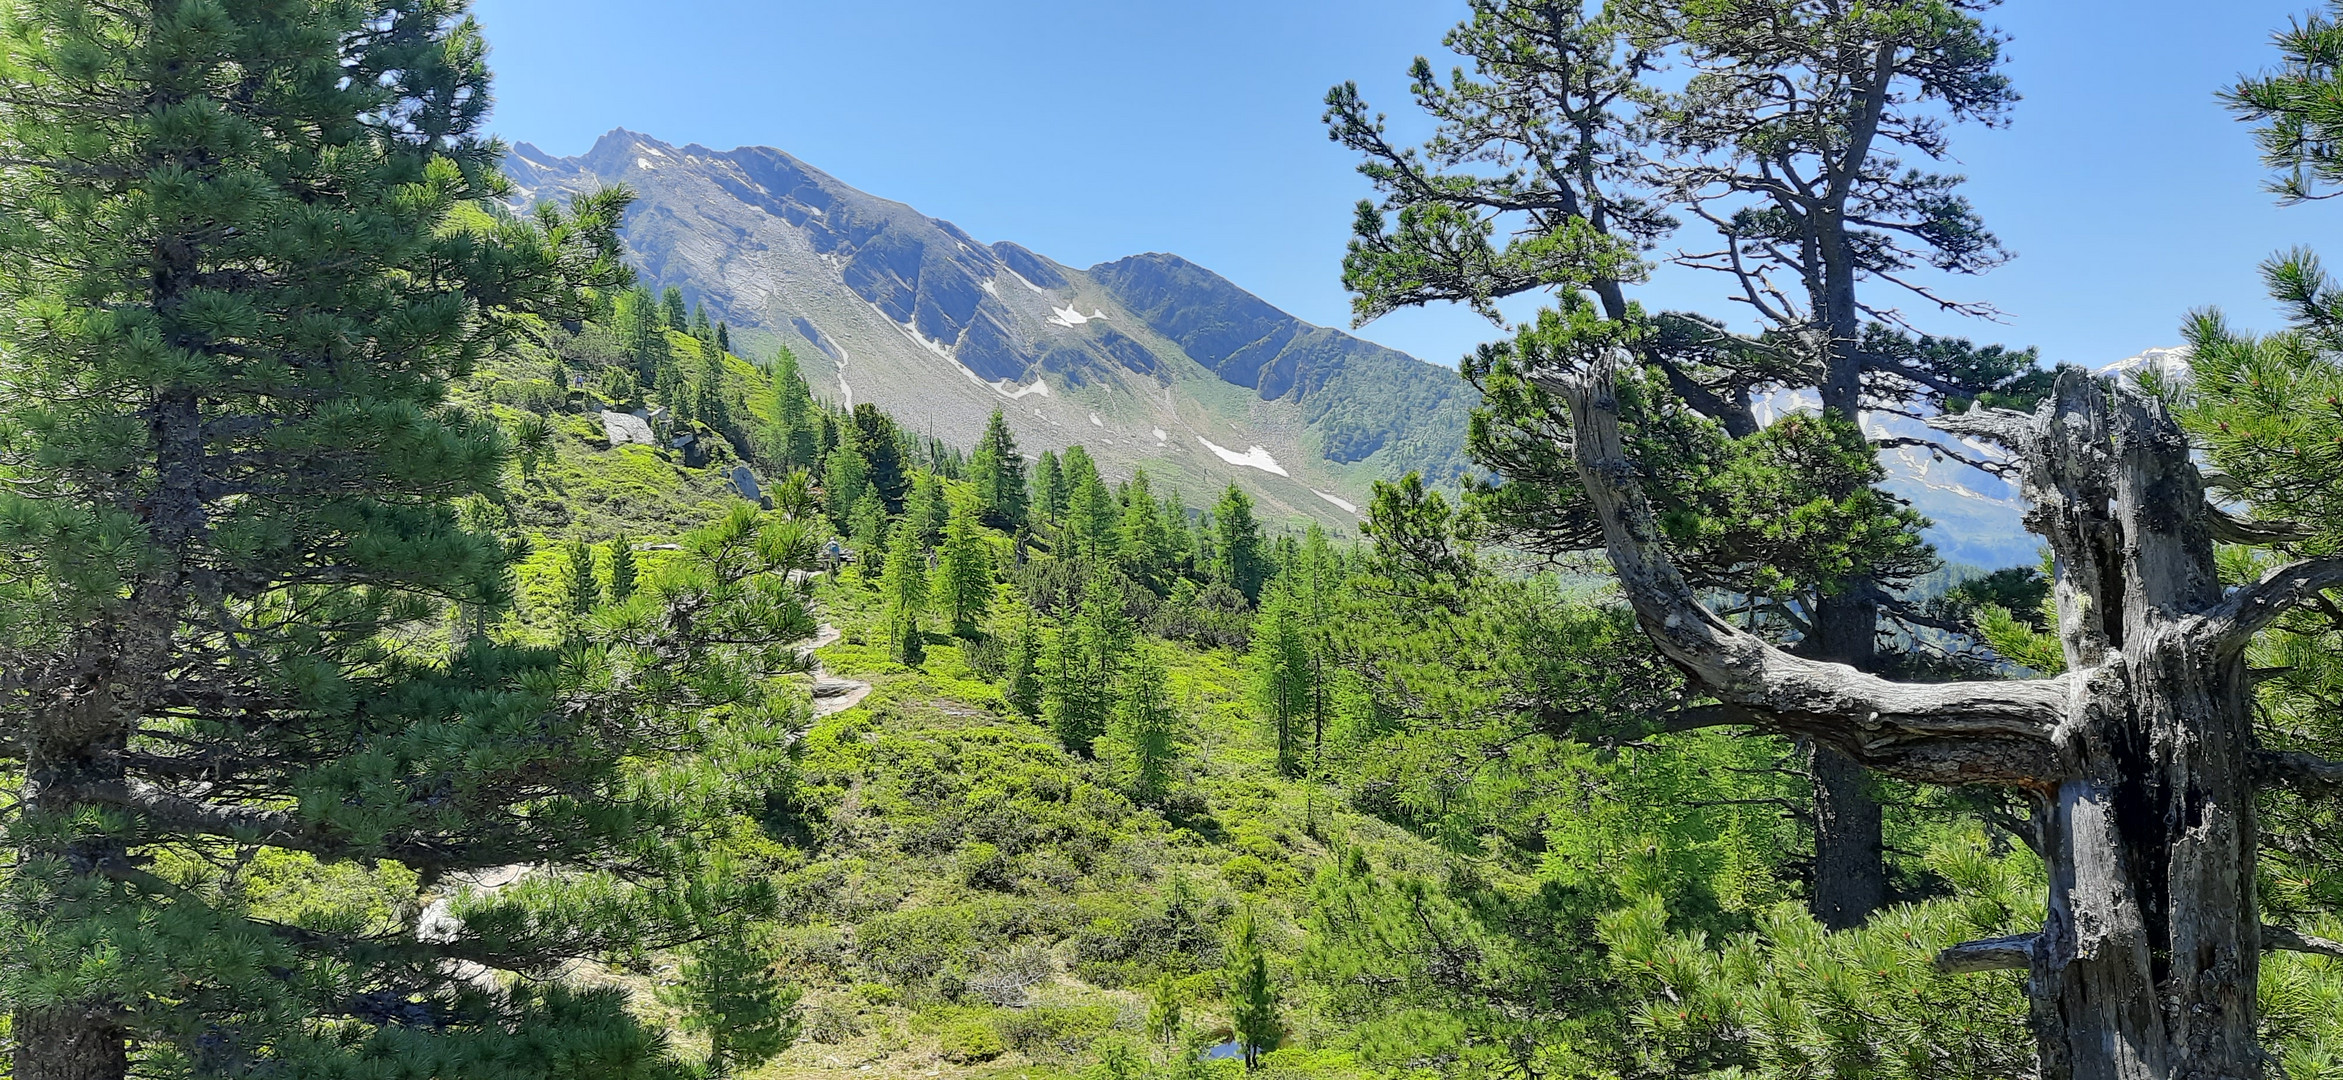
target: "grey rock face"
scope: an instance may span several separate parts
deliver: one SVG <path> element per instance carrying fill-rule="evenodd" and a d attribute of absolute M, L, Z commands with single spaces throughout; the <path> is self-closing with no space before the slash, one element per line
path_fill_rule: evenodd
<path fill-rule="evenodd" d="M 600 414 L 608 443 L 613 447 L 629 443 L 637 443 L 648 446 L 656 446 L 656 438 L 647 420 L 632 413 L 605 411 Z"/>

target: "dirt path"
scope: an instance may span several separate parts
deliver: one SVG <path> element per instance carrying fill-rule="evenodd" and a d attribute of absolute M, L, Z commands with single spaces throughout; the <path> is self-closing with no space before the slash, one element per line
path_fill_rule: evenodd
<path fill-rule="evenodd" d="M 829 623 L 822 623 L 814 638 L 800 647 L 801 653 L 813 660 L 812 709 L 814 717 L 827 716 L 853 707 L 861 702 L 871 691 L 871 683 L 829 676 L 816 651 L 840 640 L 841 632 Z"/>

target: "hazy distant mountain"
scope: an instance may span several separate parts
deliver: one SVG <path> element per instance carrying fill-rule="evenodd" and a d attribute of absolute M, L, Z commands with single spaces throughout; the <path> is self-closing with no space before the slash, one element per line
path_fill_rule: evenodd
<path fill-rule="evenodd" d="M 2039 557 L 2040 538 L 2024 530 L 2022 495 L 2016 485 L 1923 449 L 1906 447 L 1889 450 L 1882 456 L 1891 476 L 1887 485 L 1937 524 L 1928 535 L 1947 559 L 1990 568 L 2011 565 L 2033 565 Z M 2185 348 L 2155 348 L 2096 369 L 2098 374 L 2127 376 L 2152 371 L 2165 378 L 2187 378 L 2189 354 Z M 1866 422 L 1881 433 L 1942 439 L 1942 434 L 1906 418 L 1873 414 Z M 1995 448 L 1972 442 L 1962 451 L 1990 461 L 2006 459 Z"/>
<path fill-rule="evenodd" d="M 1082 443 L 1117 477 L 1140 465 L 1197 504 L 1234 479 L 1263 500 L 1267 517 L 1353 523 L 1373 480 L 1419 469 L 1438 481 L 1452 480 L 1466 465 L 1460 444 L 1474 393 L 1452 370 L 1295 318 L 1175 254 L 1144 254 L 1077 271 L 1007 241 L 987 245 L 952 224 L 855 189 L 776 149 L 678 147 L 620 129 L 577 158 L 554 158 L 524 143 L 505 162 L 524 202 L 625 182 L 640 196 L 624 227 L 626 246 L 648 285 L 677 287 L 731 325 L 739 351 L 763 354 L 784 343 L 800 356 L 817 393 L 840 403 L 876 402 L 913 427 L 970 445 L 994 407 L 1004 408 L 1028 450 Z"/>

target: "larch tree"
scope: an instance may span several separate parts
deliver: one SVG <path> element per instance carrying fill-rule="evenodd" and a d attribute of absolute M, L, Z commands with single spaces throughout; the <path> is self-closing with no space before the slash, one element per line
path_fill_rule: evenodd
<path fill-rule="evenodd" d="M 1977 19 L 1987 2 L 1920 0 L 1854 5 L 1796 0 L 1637 0 L 1600 9 L 1535 0 L 1482 0 L 1446 42 L 1472 64 L 1444 80 L 1418 59 L 1410 91 L 1436 131 L 1420 148 L 1395 145 L 1352 85 L 1328 95 L 1330 135 L 1358 153 L 1383 199 L 1362 204 L 1344 275 L 1360 320 L 1431 301 L 1464 301 L 1495 317 L 1497 300 L 1543 290 L 1600 318 L 1647 325 L 1630 346 L 1654 377 L 1630 398 L 1640 462 L 1669 543 L 1696 586 L 1732 596 L 1804 653 L 1883 672 L 1901 661 L 1877 648 L 1890 627 L 1953 630 L 1897 593 L 1936 565 L 1917 515 L 1880 489 L 1879 448 L 1916 442 L 1959 461 L 1976 460 L 1953 440 L 1867 436 L 1857 419 L 1868 408 L 1913 415 L 1982 398 L 2022 401 L 2047 389 L 2029 354 L 1913 335 L 1892 296 L 1971 315 L 1986 309 L 1943 299 L 1918 271 L 1974 275 L 2007 258 L 1959 189 L 1960 177 L 1910 168 L 1904 158 L 1945 159 L 1950 122 L 2001 123 L 2015 98 L 2002 69 L 2001 38 Z M 1523 373 L 1512 345 L 1498 342 L 1464 363 L 1486 395 L 1469 440 L 1475 458 L 1509 482 L 1481 491 L 1502 538 L 1547 552 L 1590 548 L 1600 539 L 1555 440 L 1568 437 L 1568 411 Z M 1811 906 L 1831 926 L 1853 926 L 1887 899 L 1880 807 L 1858 767 L 1826 744 L 1809 744 L 1817 854 Z M 1730 300 L 1762 327 L 1746 335 L 1700 315 L 1644 313 L 1631 299 L 1646 260 L 1687 218 L 1714 231 L 1715 245 L 1667 253 L 1679 265 L 1722 273 Z M 1822 412 L 1761 424 L 1760 399 L 1793 391 L 1817 394 Z M 1651 75 L 1669 65 L 1685 73 L 1672 91 Z"/>
<path fill-rule="evenodd" d="M 1038 457 L 1033 478 L 1029 515 L 1053 523 L 1061 519 L 1065 511 L 1065 489 L 1061 461 L 1054 451 L 1044 449 Z"/>
<path fill-rule="evenodd" d="M 507 450 L 494 424 L 449 406 L 447 386 L 533 321 L 586 318 L 626 276 L 616 252 L 623 191 L 511 218 L 483 207 L 507 192 L 480 124 L 489 100 L 484 43 L 460 1 L 90 4 L 62 1 L 0 4 L 0 461 L 0 751 L 14 793 L 0 814 L 0 987 L 17 1080 L 112 1080 L 129 1075 L 357 1075 L 402 1060 L 419 1076 L 649 1077 L 673 1066 L 615 996 L 550 980 L 561 963 L 690 941 L 697 901 L 738 911 L 770 889 L 693 877 L 705 805 L 646 797 L 642 762 L 789 725 L 794 704 L 763 689 L 790 652 L 735 642 L 803 637 L 812 617 L 773 571 L 811 553 L 811 543 L 749 513 L 694 539 L 637 603 L 563 651 L 469 637 L 452 650 L 430 635 L 448 609 L 510 612 L 513 547 L 462 519 L 459 503 L 496 499 Z M 257 911 L 242 875 L 252 859 L 365 872 L 407 892 L 384 914 Z M 772 747 L 727 764 L 711 792 L 770 782 L 787 759 Z M 462 893 L 465 875 L 526 863 L 529 881 L 495 896 Z M 531 978 L 492 989 L 461 975 L 465 963 Z M 455 919 L 421 925 L 433 898 L 449 898 Z"/>
<path fill-rule="evenodd" d="M 925 548 L 911 528 L 898 525 L 887 545 L 881 580 L 889 638 L 896 659 L 915 666 L 925 659 L 922 625 L 932 598 L 927 572 Z"/>
<path fill-rule="evenodd" d="M 995 579 L 992 551 L 980 529 L 978 518 L 984 512 L 972 497 L 956 499 L 944 533 L 938 568 L 943 603 L 955 636 L 968 640 L 977 637 L 990 613 Z"/>
<path fill-rule="evenodd" d="M 995 409 L 969 462 L 969 478 L 973 483 L 986 525 L 1012 533 L 1026 525 L 1029 498 L 1025 462 L 1001 410 Z"/>

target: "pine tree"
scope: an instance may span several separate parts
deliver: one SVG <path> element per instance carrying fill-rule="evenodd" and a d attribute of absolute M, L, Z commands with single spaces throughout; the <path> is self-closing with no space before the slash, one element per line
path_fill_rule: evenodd
<path fill-rule="evenodd" d="M 1267 587 L 1254 623 L 1247 659 L 1254 698 L 1273 726 L 1279 770 L 1287 776 L 1300 776 L 1302 771 L 1300 727 L 1306 720 L 1318 695 L 1315 664 L 1299 602 L 1290 584 L 1282 579 Z"/>
<path fill-rule="evenodd" d="M 635 288 L 620 294 L 614 303 L 613 318 L 616 333 L 632 365 L 634 382 L 637 387 L 650 387 L 655 385 L 661 373 L 671 367 L 670 345 L 665 335 L 664 317 L 654 296 L 645 289 Z"/>
<path fill-rule="evenodd" d="M 681 332 L 686 331 L 689 325 L 689 317 L 684 296 L 679 286 L 667 286 L 659 296 L 661 319 L 665 328 Z"/>
<path fill-rule="evenodd" d="M 1174 1044 L 1185 1026 L 1184 1011 L 1185 994 L 1179 979 L 1168 970 L 1158 975 L 1150 990 L 1146 1031 L 1151 1037 L 1166 1047 Z"/>
<path fill-rule="evenodd" d="M 1040 672 L 1044 650 L 1042 635 L 1030 608 L 1019 603 L 1016 621 L 1007 644 L 1003 678 L 1003 697 L 1018 714 L 1031 718 L 1040 718 L 1044 711 L 1044 687 Z"/>
<path fill-rule="evenodd" d="M 1014 532 L 1026 525 L 1028 497 L 1024 460 L 1006 423 L 1003 411 L 996 409 L 988 421 L 986 429 L 970 459 L 968 471 L 987 525 L 1005 532 Z"/>
<path fill-rule="evenodd" d="M 965 639 L 976 638 L 988 616 L 993 594 L 995 573 L 991 550 L 976 521 L 982 510 L 971 497 L 955 501 L 944 535 L 939 568 L 942 595 L 955 636 Z"/>
<path fill-rule="evenodd" d="M 720 353 L 729 354 L 733 352 L 729 331 L 728 324 L 724 322 L 719 322 L 716 327 L 715 343 Z"/>
<path fill-rule="evenodd" d="M 638 572 L 632 546 L 624 537 L 610 541 L 608 558 L 610 569 L 607 596 L 612 603 L 623 603 L 632 596 L 636 588 Z"/>
<path fill-rule="evenodd" d="M 1584 550 L 1599 541 L 1566 460 L 1571 417 L 1531 376 L 1559 341 L 1592 342 L 1569 328 L 1605 325 L 1607 347 L 1632 353 L 1651 381 L 1637 396 L 1644 475 L 1670 507 L 1670 535 L 1701 587 L 1744 599 L 1814 656 L 1885 674 L 1916 662 L 1877 647 L 1925 624 L 1897 594 L 1938 565 L 1918 516 L 1880 488 L 1885 475 L 1858 415 L 1878 401 L 1934 412 L 1976 401 L 2030 405 L 2050 387 L 2033 353 L 1909 333 L 1888 294 L 1915 296 L 1929 307 L 1975 316 L 1991 309 L 1946 297 L 1905 271 L 1922 263 L 1953 274 L 1984 273 L 2009 257 L 1951 176 L 1909 163 L 1947 159 L 1952 121 L 2001 122 L 2017 99 L 2003 69 L 2002 36 L 1979 20 L 1991 2 L 1812 5 L 1799 0 L 1640 3 L 1570 11 L 1510 0 L 1479 7 L 1448 39 L 1472 64 L 1449 83 L 1423 82 L 1420 103 L 1445 125 L 1432 152 L 1457 168 L 1420 168 L 1349 84 L 1328 94 L 1330 133 L 1359 153 L 1385 198 L 1362 205 L 1344 273 L 1361 320 L 1424 302 L 1467 300 L 1495 318 L 1497 299 L 1550 290 L 1557 304 L 1514 341 L 1488 346 L 1464 365 L 1485 396 L 1469 445 L 1477 461 L 1507 480 L 1480 493 L 1500 538 L 1544 551 Z M 1840 928 L 1858 923 L 1887 898 L 1880 809 L 1860 765 L 1819 743 L 1813 749 L 1816 911 Z M 1714 228 L 1714 238 L 1679 245 L 1676 264 L 1721 275 L 1723 296 L 1759 320 L 1761 334 L 1738 334 L 1713 317 L 1637 310 L 1630 287 L 1645 277 L 1642 259 L 1685 221 Z M 1758 398 L 1806 385 L 1822 412 L 1761 424 Z M 1484 185 L 1472 160 L 1519 160 L 1526 168 Z M 1666 55 L 1682 75 L 1656 80 L 1652 56 Z M 1517 215 L 1524 198 L 1569 209 Z"/>
<path fill-rule="evenodd" d="M 1044 449 L 1039 456 L 1035 469 L 1032 492 L 1031 513 L 1050 523 L 1062 521 L 1066 507 L 1066 491 L 1061 463 L 1054 451 Z"/>
<path fill-rule="evenodd" d="M 1243 491 L 1231 484 L 1224 492 L 1212 511 L 1214 536 L 1213 553 L 1213 579 L 1229 586 L 1245 596 L 1248 602 L 1257 602 L 1271 568 L 1265 543 L 1253 513 L 1253 502 Z"/>
<path fill-rule="evenodd" d="M 1249 907 L 1239 915 L 1225 950 L 1228 997 L 1236 1039 L 1241 1046 L 1247 1071 L 1259 1068 L 1263 1054 L 1276 1048 L 1283 1035 L 1277 990 L 1254 912 Z"/>
<path fill-rule="evenodd" d="M 517 460 L 524 480 L 533 479 L 538 469 L 553 454 L 553 429 L 545 416 L 530 415 L 523 418 L 514 431 L 513 438 Z"/>
<path fill-rule="evenodd" d="M 677 1068 L 614 992 L 570 987 L 554 977 L 564 958 L 640 952 L 700 935 L 683 893 L 696 886 L 719 907 L 755 908 L 755 885 L 700 877 L 697 857 L 717 825 L 698 804 L 652 807 L 633 795 L 639 761 L 662 754 L 715 755 L 750 731 L 791 726 L 793 703 L 767 693 L 768 655 L 708 638 L 701 625 L 792 641 L 812 626 L 801 603 L 753 587 L 799 550 L 749 514 L 692 540 L 635 633 L 561 653 L 471 635 L 453 655 L 426 647 L 447 608 L 509 613 L 514 548 L 465 523 L 458 504 L 497 501 L 507 450 L 494 423 L 447 407 L 444 392 L 523 324 L 580 322 L 626 277 L 615 240 L 627 195 L 608 191 L 515 220 L 483 208 L 506 192 L 480 125 L 490 98 L 481 40 L 462 3 L 11 5 L 0 7 L 0 309 L 0 426 L 9 432 L 9 481 L 0 495 L 0 755 L 19 788 L 0 821 L 12 857 L 0 889 L 0 991 L 18 1080 L 114 1080 L 139 1075 L 654 1077 Z M 386 892 L 384 911 L 259 909 L 243 892 L 250 858 L 304 874 L 330 867 Z M 421 914 L 465 875 L 516 863 L 537 867 L 531 886 L 419 936 Z M 741 786 L 779 785 L 778 764 L 699 758 Z M 611 866 L 640 868 L 622 905 L 590 902 Z M 461 972 L 467 961 L 519 978 L 484 994 Z"/>
<path fill-rule="evenodd" d="M 823 493 L 824 507 L 840 530 L 853 530 L 861 502 L 867 497 L 876 498 L 870 487 L 864 456 L 855 451 L 850 442 L 832 451 L 825 458 Z"/>
<path fill-rule="evenodd" d="M 735 918 L 725 920 L 721 930 L 686 948 L 675 985 L 660 988 L 660 998 L 681 1010 L 683 1029 L 707 1035 L 710 1049 L 700 1072 L 710 1080 L 723 1080 L 745 1069 L 753 1069 L 788 1049 L 798 1036 L 800 991 L 777 983 L 769 974 L 775 950 L 764 940 L 770 929 Z"/>
<path fill-rule="evenodd" d="M 566 563 L 566 613 L 573 621 L 593 611 L 600 603 L 602 593 L 597 578 L 592 546 L 581 540 L 572 540 L 565 545 Z"/>
<path fill-rule="evenodd" d="M 886 604 L 885 613 L 893 655 L 904 663 L 916 666 L 924 661 L 924 642 L 922 625 L 931 597 L 927 574 L 925 549 L 911 528 L 897 527 L 888 546 L 881 583 L 881 592 Z"/>
<path fill-rule="evenodd" d="M 856 405 L 851 412 L 852 448 L 862 456 L 867 481 L 884 503 L 890 515 L 901 514 L 911 487 L 912 477 L 905 463 L 899 429 L 891 416 L 867 402 Z"/>

